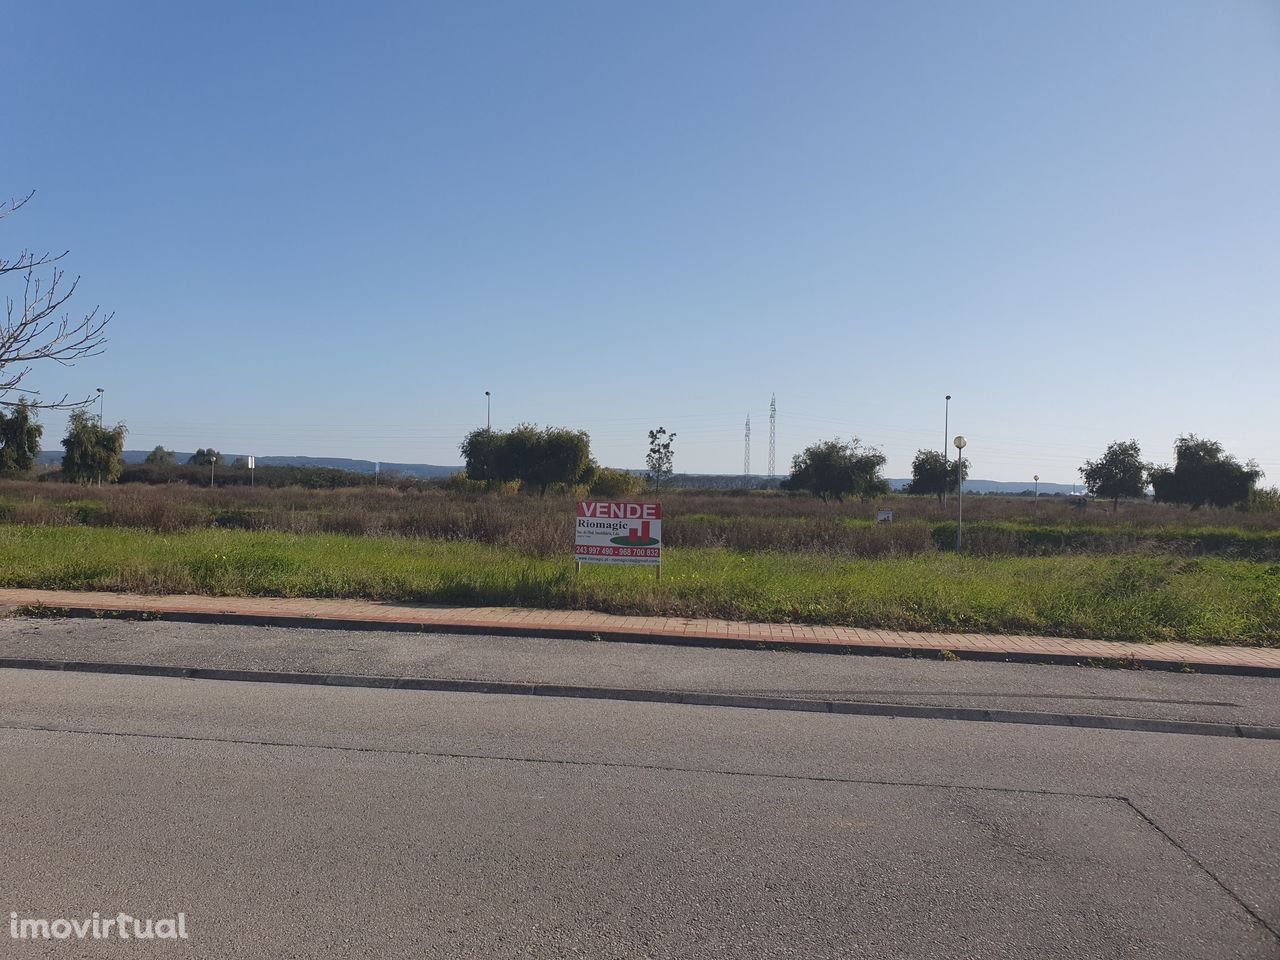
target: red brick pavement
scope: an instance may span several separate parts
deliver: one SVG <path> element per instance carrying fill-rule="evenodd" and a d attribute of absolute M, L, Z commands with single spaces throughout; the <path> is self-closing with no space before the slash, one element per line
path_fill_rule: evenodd
<path fill-rule="evenodd" d="M 938 653 L 943 650 L 987 659 L 1130 660 L 1151 665 L 1280 673 L 1280 649 L 1206 645 L 1172 642 L 1152 644 L 1031 636 L 908 632 L 898 630 L 615 615 L 586 611 L 555 611 L 503 607 L 483 608 L 428 605 L 404 605 L 358 600 L 215 597 L 184 595 L 140 595 L 90 592 L 0 589 L 0 606 L 42 605 L 77 612 L 147 613 L 199 619 L 371 627 L 385 625 L 389 628 L 554 636 L 595 636 L 610 639 L 752 647 L 760 644 L 784 648 Z"/>

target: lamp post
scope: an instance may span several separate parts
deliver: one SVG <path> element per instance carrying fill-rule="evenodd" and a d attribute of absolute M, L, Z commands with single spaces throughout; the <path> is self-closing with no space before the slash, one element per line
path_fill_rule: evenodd
<path fill-rule="evenodd" d="M 484 457 L 484 470 L 486 484 L 490 479 L 490 464 L 492 455 L 491 418 L 491 391 L 485 390 L 486 402 L 486 441 Z"/>
<path fill-rule="evenodd" d="M 958 478 L 957 503 L 958 507 L 957 518 L 956 551 L 960 550 L 962 542 L 962 509 L 964 472 L 963 465 L 963 450 L 967 443 L 965 436 L 959 435 L 954 438 L 953 443 L 958 452 L 957 468 Z"/>
<path fill-rule="evenodd" d="M 947 437 L 949 433 L 949 402 L 952 395 L 945 395 L 944 418 L 944 445 L 943 449 L 944 457 L 944 467 L 949 464 L 949 460 L 947 448 Z M 944 478 L 943 505 L 945 508 L 947 491 L 946 480 L 946 475 L 947 471 L 944 469 Z"/>
<path fill-rule="evenodd" d="M 1033 476 L 1033 480 L 1035 481 L 1035 493 L 1034 495 L 1036 500 L 1038 500 L 1038 484 L 1039 478 L 1038 474 Z"/>
<path fill-rule="evenodd" d="M 99 402 L 99 424 L 100 434 L 104 427 L 103 413 L 104 407 L 104 388 L 98 387 L 96 390 Z M 100 488 L 102 484 L 101 473 L 99 469 L 98 478 L 98 485 Z"/>

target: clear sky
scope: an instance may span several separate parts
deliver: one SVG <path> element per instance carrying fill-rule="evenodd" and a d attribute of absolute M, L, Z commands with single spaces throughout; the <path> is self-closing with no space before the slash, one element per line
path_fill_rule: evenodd
<path fill-rule="evenodd" d="M 485 421 L 485 389 L 492 390 L 494 427 L 530 422 L 588 428 L 601 463 L 641 467 L 650 426 L 674 428 L 678 471 L 741 472 L 745 415 L 752 416 L 752 471 L 766 472 L 769 394 L 778 394 L 778 471 L 808 442 L 854 434 L 886 451 L 889 476 L 905 476 L 917 448 L 941 446 L 948 392 L 951 434 L 966 433 L 976 478 L 1074 482 L 1078 465 L 1116 439 L 1138 438 L 1148 459 L 1168 461 L 1179 433 L 1209 435 L 1280 482 L 1280 4 L 1272 0 L 1103 0 L 1092 2 L 819 2 L 71 3 L 6 4 L 3 8 L 1 194 L 38 193 L 22 213 L 0 224 L 0 250 L 71 248 L 67 268 L 82 276 L 79 306 L 115 310 L 108 353 L 71 369 L 38 367 L 29 382 L 47 394 L 105 392 L 105 419 L 127 423 L 131 446 L 456 463 L 461 435 Z M 57 448 L 65 417 L 47 414 L 45 448 Z"/>

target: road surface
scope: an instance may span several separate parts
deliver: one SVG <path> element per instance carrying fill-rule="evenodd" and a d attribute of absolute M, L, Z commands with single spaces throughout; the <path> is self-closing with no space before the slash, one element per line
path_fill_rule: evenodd
<path fill-rule="evenodd" d="M 667 704 L 206 681 L 3 670 L 0 681 L 0 912 L 26 917 L 185 916 L 189 939 L 175 943 L 13 941 L 0 929 L 0 956 L 469 957 L 1280 958 L 1280 742 L 989 723 L 875 718 Z M 954 697 L 977 685 L 1016 687 L 1023 671 L 1041 671 L 1034 693 L 1118 699 L 1126 682 L 1145 711 L 1248 710 L 1263 681 L 1018 667 L 936 664 L 764 654 L 779 660 L 773 685 L 846 693 L 860 684 L 883 694 Z M 669 651 L 608 646 L 609 669 L 646 667 L 649 681 L 670 679 Z M 764 661 L 739 660 L 723 670 L 689 659 L 704 683 L 768 686 Z M 460 654 L 463 672 L 485 672 Z"/>

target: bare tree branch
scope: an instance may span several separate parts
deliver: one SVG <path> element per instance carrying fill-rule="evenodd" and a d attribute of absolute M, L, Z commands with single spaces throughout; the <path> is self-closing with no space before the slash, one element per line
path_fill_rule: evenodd
<path fill-rule="evenodd" d="M 49 270 L 47 280 L 37 269 L 57 263 L 67 254 L 37 254 L 23 250 L 14 261 L 0 259 L 0 275 L 16 272 L 24 272 L 24 286 L 21 302 L 6 296 L 4 318 L 0 328 L 0 406 L 13 407 L 19 402 L 4 399 L 7 394 L 20 388 L 35 362 L 50 361 L 66 366 L 102 353 L 106 345 L 105 328 L 115 314 L 102 315 L 97 304 L 86 314 L 74 319 L 62 310 L 77 290 L 79 277 L 65 285 L 64 271 L 55 266 Z M 57 401 L 39 400 L 40 391 L 22 388 L 29 406 L 40 409 L 64 409 L 86 406 L 92 399 L 69 401 L 67 394 Z M 33 191 L 25 197 L 0 204 L 0 221 L 21 209 L 35 195 Z"/>

